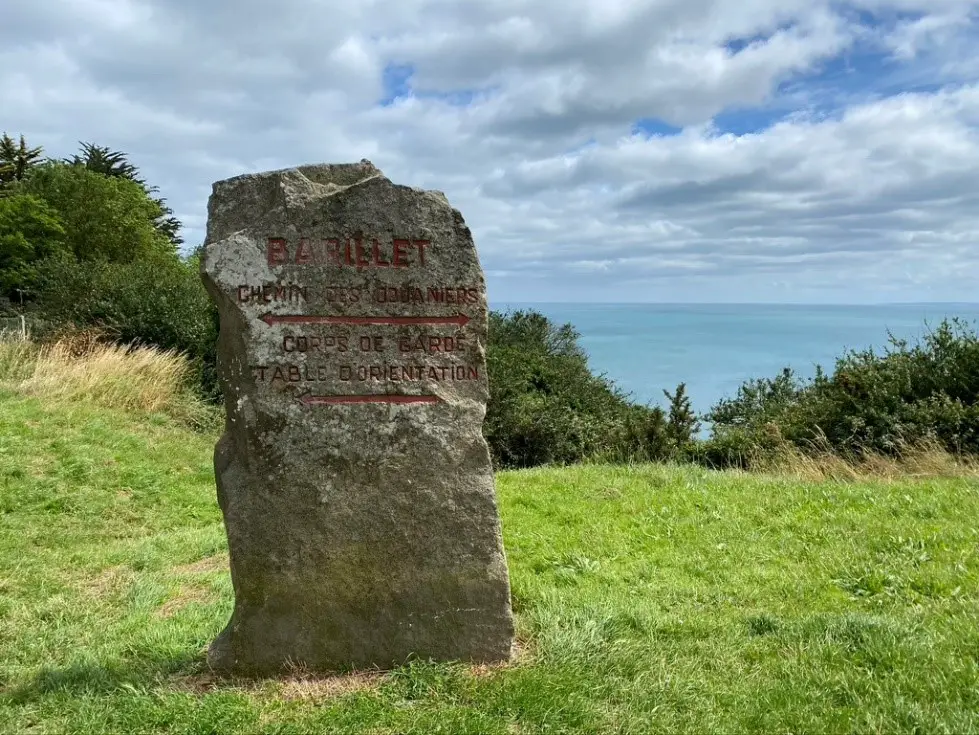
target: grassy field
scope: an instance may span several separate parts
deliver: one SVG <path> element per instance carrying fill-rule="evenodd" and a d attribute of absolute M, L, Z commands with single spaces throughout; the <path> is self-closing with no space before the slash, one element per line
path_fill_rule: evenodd
<path fill-rule="evenodd" d="M 214 437 L 160 412 L 99 408 L 90 400 L 54 401 L 0 388 L 0 732 L 532 733 L 545 732 L 979 732 L 979 482 L 969 478 L 815 482 L 664 466 L 583 467 L 502 473 L 498 483 L 521 650 L 512 666 L 479 668 L 416 662 L 394 672 L 317 679 L 302 672 L 280 681 L 225 681 L 207 673 L 204 648 L 226 622 L 233 604 L 223 527 L 215 499 L 211 462 Z"/>

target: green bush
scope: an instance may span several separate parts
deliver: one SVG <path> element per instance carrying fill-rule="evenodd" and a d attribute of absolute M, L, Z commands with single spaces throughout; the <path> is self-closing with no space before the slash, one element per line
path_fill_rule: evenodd
<path fill-rule="evenodd" d="M 33 295 L 36 289 L 37 263 L 64 248 L 65 231 L 57 212 L 41 198 L 25 194 L 16 194 L 0 198 L 0 296 L 16 301 L 23 301 L 24 294 Z"/>
<path fill-rule="evenodd" d="M 710 438 L 693 443 L 685 456 L 689 461 L 715 469 L 730 469 L 751 470 L 763 466 L 772 466 L 785 456 L 785 448 L 794 446 L 782 437 L 776 424 L 769 423 L 761 426 L 743 427 L 739 426 L 716 428 Z"/>
<path fill-rule="evenodd" d="M 207 295 L 199 276 L 196 262 L 160 257 L 126 263 L 109 263 L 101 260 L 76 262 L 72 257 L 51 258 L 44 263 L 36 308 L 41 317 L 55 325 L 103 328 L 118 342 L 146 344 L 181 351 L 190 357 L 196 367 L 202 393 L 211 399 L 217 395 L 215 364 L 217 329 L 217 312 Z"/>
<path fill-rule="evenodd" d="M 953 453 L 979 453 L 979 338 L 973 328 L 958 320 L 944 321 L 915 345 L 890 337 L 888 346 L 880 355 L 873 350 L 853 351 L 837 360 L 832 376 L 820 370 L 811 380 L 800 380 L 788 369 L 774 379 L 748 381 L 740 388 L 736 397 L 719 402 L 705 417 L 715 425 L 711 445 L 700 449 L 702 455 L 713 453 L 714 459 L 735 455 L 750 447 L 763 448 L 773 435 L 803 449 L 829 449 L 848 457 L 873 452 L 892 455 L 923 441 L 936 441 Z"/>
<path fill-rule="evenodd" d="M 571 463 L 594 458 L 612 461 L 652 460 L 667 458 L 690 441 L 687 419 L 678 415 L 671 428 L 661 409 L 634 405 L 606 378 L 590 372 L 586 356 L 578 343 L 579 335 L 569 323 L 559 327 L 537 312 L 518 311 L 510 314 L 491 313 L 487 356 L 491 390 L 484 429 L 497 467 L 525 467 L 553 463 Z"/>

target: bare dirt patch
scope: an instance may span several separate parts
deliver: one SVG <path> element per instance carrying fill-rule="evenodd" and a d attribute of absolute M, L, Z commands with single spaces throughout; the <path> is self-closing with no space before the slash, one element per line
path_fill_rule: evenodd
<path fill-rule="evenodd" d="M 246 694 L 277 698 L 286 701 L 319 701 L 353 693 L 377 688 L 386 677 L 382 672 L 354 672 L 349 674 L 320 676 L 302 674 L 288 675 L 281 679 L 253 679 L 224 677 L 209 671 L 171 679 L 171 690 L 192 694 L 202 695 L 217 691 L 238 691 Z"/>
<path fill-rule="evenodd" d="M 185 575 L 202 574 L 228 571 L 230 564 L 227 552 L 214 555 L 189 564 L 182 565 L 175 567 L 173 571 L 177 574 Z"/>
<path fill-rule="evenodd" d="M 170 618 L 189 604 L 196 602 L 207 602 L 214 599 L 214 593 L 206 588 L 195 585 L 182 585 L 177 594 L 162 605 L 155 613 L 158 617 L 165 618 Z"/>
<path fill-rule="evenodd" d="M 374 689 L 379 686 L 385 677 L 381 672 L 356 672 L 351 674 L 316 677 L 312 676 L 292 677 L 279 682 L 277 695 L 287 701 L 313 701 L 333 698 L 347 694 Z"/>

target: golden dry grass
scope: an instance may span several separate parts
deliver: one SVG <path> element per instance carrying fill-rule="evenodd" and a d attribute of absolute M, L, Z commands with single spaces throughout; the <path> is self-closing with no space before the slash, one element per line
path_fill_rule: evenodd
<path fill-rule="evenodd" d="M 28 339 L 21 338 L 17 333 L 2 332 L 0 336 L 0 384 L 18 383 L 31 376 L 33 372 L 40 347 Z"/>
<path fill-rule="evenodd" d="M 356 672 L 348 674 L 331 676 L 316 676 L 306 673 L 300 672 L 276 683 L 277 695 L 286 701 L 319 701 L 336 697 L 350 693 L 375 689 L 384 681 L 384 675 L 380 672 Z"/>
<path fill-rule="evenodd" d="M 63 337 L 50 344 L 38 345 L 28 339 L 7 336 L 0 340 L 0 386 L 50 402 L 68 403 L 83 401 L 110 408 L 151 413 L 162 413 L 194 426 L 206 425 L 213 413 L 191 390 L 192 373 L 188 360 L 181 354 L 149 347 L 121 345 L 103 341 L 98 333 L 85 332 Z"/>
<path fill-rule="evenodd" d="M 902 447 L 893 457 L 870 452 L 854 457 L 844 457 L 827 448 L 815 446 L 807 452 L 786 442 L 780 445 L 776 451 L 761 454 L 751 463 L 752 471 L 780 475 L 807 481 L 840 481 L 855 482 L 873 479 L 894 481 L 909 478 L 928 478 L 979 477 L 979 463 L 976 458 L 956 455 L 949 452 L 936 441 L 926 441 Z"/>
<path fill-rule="evenodd" d="M 133 582 L 136 577 L 134 570 L 130 567 L 125 565 L 115 565 L 104 569 L 95 576 L 84 578 L 75 584 L 76 588 L 86 597 L 94 601 L 105 601 L 113 599 L 124 592 Z"/>

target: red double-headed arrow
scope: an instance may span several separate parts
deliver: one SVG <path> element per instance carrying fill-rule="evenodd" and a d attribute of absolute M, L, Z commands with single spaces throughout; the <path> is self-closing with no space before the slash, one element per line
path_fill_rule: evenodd
<path fill-rule="evenodd" d="M 362 326 L 379 325 L 454 325 L 460 327 L 465 326 L 470 320 L 469 316 L 459 313 L 453 316 L 339 316 L 295 315 L 283 315 L 265 314 L 259 318 L 268 325 L 283 324 L 329 324 Z"/>
<path fill-rule="evenodd" d="M 300 400 L 306 405 L 331 405 L 376 403 L 399 404 L 431 404 L 439 402 L 441 399 L 434 395 L 372 394 L 342 395 L 327 395 L 317 396 L 306 394 Z"/>

